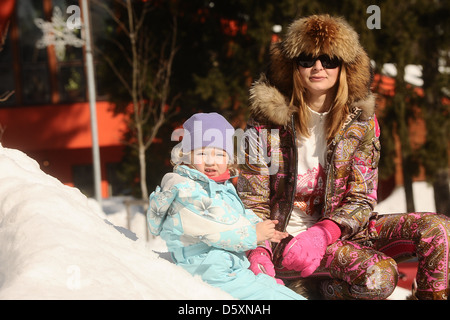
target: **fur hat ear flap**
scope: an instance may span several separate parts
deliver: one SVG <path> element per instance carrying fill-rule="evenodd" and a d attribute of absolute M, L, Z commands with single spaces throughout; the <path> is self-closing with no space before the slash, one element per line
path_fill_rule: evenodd
<path fill-rule="evenodd" d="M 282 51 L 282 47 L 281 42 L 276 42 L 271 45 L 270 52 L 271 59 L 269 64 L 267 73 L 271 83 L 276 86 L 279 91 L 283 94 L 288 97 L 292 94 L 293 88 L 293 64 L 292 60 L 287 58 Z"/>
<path fill-rule="evenodd" d="M 362 47 L 359 52 L 356 56 L 353 62 L 345 64 L 346 69 L 347 73 L 347 81 L 349 93 L 349 102 L 350 104 L 359 100 L 366 98 L 370 91 L 371 84 L 373 79 L 373 75 L 371 63 L 369 58 L 367 54 Z"/>

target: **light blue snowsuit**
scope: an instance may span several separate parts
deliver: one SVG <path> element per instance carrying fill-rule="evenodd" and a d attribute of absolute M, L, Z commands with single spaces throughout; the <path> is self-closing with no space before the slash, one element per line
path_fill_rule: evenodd
<path fill-rule="evenodd" d="M 165 240 L 175 262 L 193 275 L 200 275 L 203 280 L 211 285 L 222 289 L 238 299 L 294 299 L 303 300 L 304 298 L 282 285 L 277 284 L 275 280 L 269 276 L 264 274 L 255 275 L 248 268 L 250 264 L 245 254 L 247 250 L 256 248 L 256 234 L 255 223 L 262 221 L 252 211 L 245 208 L 231 182 L 217 183 L 198 171 L 182 165 L 174 167 L 174 172 L 166 174 L 163 178 L 161 184 L 150 196 L 150 205 L 147 213 L 148 227 L 152 234 L 159 235 Z"/>

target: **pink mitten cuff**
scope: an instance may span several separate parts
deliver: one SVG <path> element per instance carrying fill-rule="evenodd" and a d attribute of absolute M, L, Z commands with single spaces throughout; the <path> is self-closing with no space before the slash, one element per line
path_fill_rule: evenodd
<path fill-rule="evenodd" d="M 256 253 L 259 255 L 263 254 L 266 255 L 272 260 L 273 256 L 272 255 L 272 251 L 270 243 L 267 239 L 264 243 L 264 246 L 257 246 L 255 249 L 249 250 L 246 252 L 247 258 L 251 259 L 249 257 Z"/>
<path fill-rule="evenodd" d="M 270 247 L 264 247 L 260 246 L 256 248 L 247 252 L 247 256 L 250 263 L 249 269 L 256 275 L 263 273 L 268 275 L 274 278 L 278 284 L 284 285 L 283 281 L 275 278 L 275 273 L 274 266 L 272 260 L 272 253 Z"/>
<path fill-rule="evenodd" d="M 246 254 L 247 258 L 251 261 L 254 256 L 258 256 L 262 255 L 270 259 L 271 259 L 271 254 L 265 247 L 259 246 L 257 248 L 247 251 Z"/>
<path fill-rule="evenodd" d="M 327 245 L 329 245 L 333 243 L 340 238 L 341 234 L 341 230 L 337 223 L 333 221 L 328 219 L 325 219 L 315 224 L 314 227 L 319 227 L 324 228 L 327 232 L 328 238 Z"/>
<path fill-rule="evenodd" d="M 247 256 L 250 263 L 249 269 L 256 275 L 262 272 L 269 275 L 269 276 L 274 277 L 275 275 L 274 267 L 269 252 L 263 247 L 258 247 L 248 252 L 247 251 Z"/>

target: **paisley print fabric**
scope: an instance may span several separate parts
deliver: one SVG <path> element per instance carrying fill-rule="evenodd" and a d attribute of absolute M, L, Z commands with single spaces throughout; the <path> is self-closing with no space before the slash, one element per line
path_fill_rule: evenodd
<path fill-rule="evenodd" d="M 326 299 L 375 299 L 386 298 L 396 286 L 397 277 L 395 261 L 405 256 L 417 256 L 419 263 L 417 278 L 418 289 L 416 295 L 419 299 L 447 299 L 449 292 L 449 245 L 450 229 L 449 218 L 441 215 L 429 213 L 414 213 L 394 215 L 379 215 L 373 210 L 377 202 L 378 165 L 381 147 L 379 140 L 380 131 L 376 116 L 364 122 L 359 119 L 357 113 L 352 113 L 340 132 L 327 147 L 325 157 L 325 186 L 321 208 L 321 217 L 330 219 L 341 225 L 342 235 L 340 240 L 329 247 L 320 267 L 311 277 L 321 277 L 321 292 Z M 275 127 L 279 129 L 280 134 L 269 139 L 259 147 L 267 149 L 269 154 L 274 140 L 277 147 L 275 152 L 280 155 L 279 170 L 273 175 L 260 175 L 257 167 L 243 166 L 238 182 L 238 191 L 246 207 L 252 209 L 262 218 L 275 218 L 282 222 L 278 225 L 281 229 L 289 224 L 296 200 L 293 186 L 297 186 L 298 175 L 296 166 L 297 158 L 294 125 L 283 127 L 264 122 L 249 120 L 249 129 L 258 132 L 263 128 L 269 130 Z M 273 248 L 274 263 L 276 267 L 281 265 L 282 253 L 285 245 L 283 241 Z M 287 281 L 298 279 L 299 273 L 279 268 L 276 275 Z M 382 289 L 372 286 L 374 279 L 381 279 Z"/>
<path fill-rule="evenodd" d="M 378 123 L 375 116 L 366 121 L 359 120 L 358 109 L 349 115 L 346 124 L 325 150 L 324 161 L 324 171 L 326 176 L 322 204 L 320 211 L 321 217 L 331 219 L 341 226 L 343 239 L 348 239 L 365 229 L 377 202 L 376 190 L 377 184 L 379 153 L 379 130 Z M 241 165 L 237 188 L 239 195 L 247 208 L 251 209 L 262 218 L 278 219 L 280 223 L 276 226 L 280 230 L 285 230 L 288 223 L 293 207 L 295 192 L 294 188 L 297 184 L 298 174 L 297 170 L 298 156 L 296 143 L 295 120 L 294 115 L 292 119 L 292 124 L 288 126 L 280 126 L 265 122 L 260 122 L 250 119 L 247 127 L 248 136 L 254 143 L 245 146 L 245 164 Z M 256 166 L 249 145 L 256 145 L 258 149 L 265 150 L 265 154 L 270 155 L 272 160 L 276 157 L 278 171 L 269 173 L 270 163 L 259 162 Z M 275 129 L 278 134 L 264 136 L 262 132 L 270 132 Z M 268 138 L 264 139 L 256 139 L 261 135 Z M 280 246 L 275 251 L 284 249 Z"/>
<path fill-rule="evenodd" d="M 433 213 L 411 213 L 407 214 L 384 215 L 379 218 L 375 225 L 376 230 L 379 235 L 379 239 L 374 242 L 374 248 L 387 254 L 397 259 L 413 256 L 417 256 L 419 262 L 417 275 L 416 279 L 418 288 L 416 294 L 417 298 L 422 299 L 448 299 L 449 293 L 449 278 L 450 268 L 449 264 L 450 222 L 450 218 L 443 215 L 437 215 Z"/>
<path fill-rule="evenodd" d="M 319 267 L 309 278 L 317 278 L 321 298 L 329 300 L 354 299 L 373 300 L 379 300 L 386 299 L 394 290 L 396 286 L 398 278 L 397 266 L 395 261 L 390 257 L 369 247 L 363 246 L 354 242 L 343 240 L 339 240 L 328 247 L 325 255 Z M 297 272 L 284 269 L 277 269 L 277 276 L 284 280 L 288 286 L 294 288 L 297 283 L 296 279 L 299 279 L 299 273 Z"/>
<path fill-rule="evenodd" d="M 370 242 L 365 241 L 366 246 L 352 241 L 340 240 L 329 246 L 319 267 L 310 278 L 316 278 L 319 283 L 319 289 L 322 297 L 326 299 L 365 299 L 376 300 L 388 298 L 397 285 L 398 275 L 396 262 L 416 256 L 419 262 L 416 280 L 417 286 L 416 297 L 425 300 L 447 300 L 449 293 L 449 268 L 450 218 L 446 216 L 433 213 L 410 213 L 408 214 L 391 214 L 378 216 L 377 220 L 373 220 L 373 231 Z M 284 280 L 288 286 L 294 288 L 298 286 L 299 272 L 278 268 L 277 276 Z"/>

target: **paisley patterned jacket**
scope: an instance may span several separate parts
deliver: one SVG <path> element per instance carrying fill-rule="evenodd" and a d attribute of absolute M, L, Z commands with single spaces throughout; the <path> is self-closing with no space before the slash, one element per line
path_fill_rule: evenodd
<path fill-rule="evenodd" d="M 297 148 L 295 142 L 295 118 L 299 115 L 287 105 L 274 105 L 274 99 L 264 99 L 268 96 L 258 93 L 274 89 L 267 83 L 263 81 L 253 86 L 251 100 L 252 116 L 247 125 L 246 136 L 249 140 L 244 146 L 245 161 L 241 166 L 237 187 L 238 192 L 245 205 L 261 217 L 280 220 L 277 229 L 284 231 L 288 223 L 293 207 L 297 174 Z M 342 229 L 341 239 L 367 240 L 372 230 L 368 230 L 369 220 L 377 215 L 372 212 L 377 202 L 378 164 L 380 155 L 379 126 L 373 111 L 375 103 L 372 95 L 362 103 L 352 104 L 349 116 L 338 134 L 327 147 L 325 158 L 326 185 L 322 207 L 318 209 L 323 218 L 334 220 Z M 267 161 L 262 161 L 261 151 Z M 283 249 L 279 246 L 277 251 Z"/>

